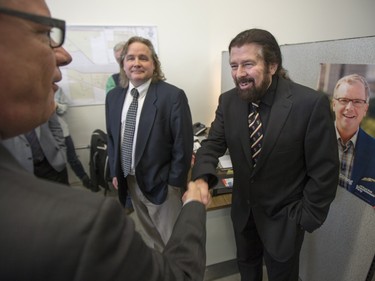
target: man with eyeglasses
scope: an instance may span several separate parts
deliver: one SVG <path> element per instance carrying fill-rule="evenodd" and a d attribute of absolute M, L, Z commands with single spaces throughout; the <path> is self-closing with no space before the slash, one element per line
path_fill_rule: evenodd
<path fill-rule="evenodd" d="M 375 206 L 375 139 L 367 134 L 360 126 L 361 123 L 367 112 L 369 105 L 369 95 L 370 91 L 369 86 L 365 78 L 357 74 L 351 74 L 340 79 L 337 83 L 334 89 L 332 104 L 335 115 L 335 120 L 339 151 L 340 165 L 339 186 L 344 188 L 355 194 L 373 206 Z"/>
<path fill-rule="evenodd" d="M 203 280 L 205 265 L 205 207 L 202 203 L 199 189 L 191 182 L 183 198 L 185 204 L 178 218 L 172 235 L 163 253 L 159 253 L 147 247 L 135 230 L 133 221 L 125 216 L 123 210 L 116 200 L 78 190 L 63 188 L 58 184 L 39 179 L 23 169 L 3 146 L 2 140 L 25 133 L 47 121 L 55 109 L 54 94 L 58 87 L 56 83 L 61 80 L 60 66 L 70 63 L 72 57 L 61 47 L 64 41 L 65 22 L 50 18 L 50 12 L 44 0 L 0 0 L 0 83 L 0 226 L 0 280 L 181 280 Z"/>

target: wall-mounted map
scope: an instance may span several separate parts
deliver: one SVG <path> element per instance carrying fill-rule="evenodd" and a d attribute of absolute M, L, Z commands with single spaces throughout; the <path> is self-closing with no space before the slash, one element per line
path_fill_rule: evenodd
<path fill-rule="evenodd" d="M 121 41 L 125 41 L 133 36 L 141 36 L 150 40 L 154 45 L 156 52 L 158 52 L 157 29 L 155 26 L 68 26 L 67 29 L 64 47 L 71 55 L 73 59 L 72 63 L 67 66 L 61 68 L 63 76 L 63 80 L 59 84 L 69 100 L 69 104 L 73 106 L 103 104 L 105 103 L 105 85 L 108 77 L 114 73 L 119 72 L 119 67 L 113 55 L 113 48 L 115 44 Z"/>

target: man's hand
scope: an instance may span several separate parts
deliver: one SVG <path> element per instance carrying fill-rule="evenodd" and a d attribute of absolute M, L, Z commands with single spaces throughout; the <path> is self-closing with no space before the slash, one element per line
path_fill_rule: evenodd
<path fill-rule="evenodd" d="M 207 207 L 210 204 L 211 200 L 211 195 L 208 190 L 208 185 L 202 179 L 203 184 L 201 183 L 196 183 L 201 180 L 198 180 L 194 182 L 190 182 L 188 185 L 188 188 L 184 195 L 182 199 L 184 203 L 194 200 L 194 201 L 198 201 L 202 203 Z"/>
<path fill-rule="evenodd" d="M 118 184 L 117 177 L 113 177 L 112 182 L 113 187 L 117 190 L 118 190 Z"/>
<path fill-rule="evenodd" d="M 198 179 L 194 181 L 194 182 L 199 189 L 201 194 L 202 203 L 206 205 L 207 206 L 210 204 L 211 200 L 211 194 L 209 191 L 208 183 L 202 179 Z"/>

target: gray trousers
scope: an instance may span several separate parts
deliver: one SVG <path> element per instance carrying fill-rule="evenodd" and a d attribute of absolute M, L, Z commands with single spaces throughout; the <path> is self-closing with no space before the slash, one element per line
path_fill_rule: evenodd
<path fill-rule="evenodd" d="M 135 212 L 137 216 L 141 227 L 140 232 L 147 245 L 161 252 L 162 252 L 170 237 L 176 220 L 182 207 L 182 189 L 168 185 L 168 194 L 166 200 L 160 205 L 156 205 L 150 202 L 143 194 L 138 185 L 134 176 L 127 175 L 128 191 L 130 194 Z"/>

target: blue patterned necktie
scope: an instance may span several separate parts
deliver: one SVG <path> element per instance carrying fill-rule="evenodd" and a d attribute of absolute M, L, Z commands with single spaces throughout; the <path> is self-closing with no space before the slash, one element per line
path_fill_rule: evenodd
<path fill-rule="evenodd" d="M 257 163 L 262 146 L 263 135 L 262 124 L 260 118 L 260 116 L 258 110 L 259 105 L 252 102 L 251 111 L 248 117 L 249 128 L 250 138 L 251 148 L 251 152 L 254 164 L 254 168 L 256 164 Z"/>
<path fill-rule="evenodd" d="M 38 138 L 36 134 L 35 129 L 33 129 L 33 130 L 25 134 L 24 135 L 28 141 L 30 145 L 32 153 L 33 161 L 34 163 L 38 163 L 42 161 L 45 158 L 44 153 L 40 145 Z"/>
<path fill-rule="evenodd" d="M 123 173 L 126 178 L 131 169 L 133 143 L 137 112 L 138 104 L 138 100 L 139 94 L 137 89 L 133 88 L 131 92 L 133 99 L 131 103 L 127 113 L 124 131 L 124 135 L 121 149 L 122 163 Z"/>

